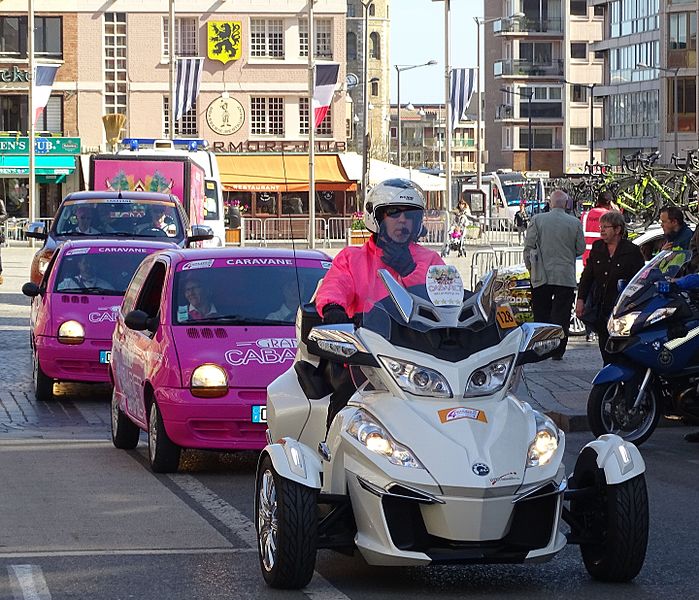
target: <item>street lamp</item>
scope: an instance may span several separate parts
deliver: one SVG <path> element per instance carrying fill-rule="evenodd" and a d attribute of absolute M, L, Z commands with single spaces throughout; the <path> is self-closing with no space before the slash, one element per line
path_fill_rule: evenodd
<path fill-rule="evenodd" d="M 565 84 L 576 85 L 587 88 L 589 92 L 590 118 L 589 129 L 590 127 L 589 148 L 589 161 L 590 167 L 591 169 L 595 162 L 594 153 L 594 89 L 597 84 L 596 83 L 584 84 L 579 84 L 571 82 L 565 79 L 560 81 Z"/>
<path fill-rule="evenodd" d="M 658 66 L 652 67 L 645 63 L 640 62 L 636 64 L 636 68 L 649 69 L 655 69 L 672 74 L 673 80 L 673 111 L 674 115 L 673 118 L 674 140 L 674 154 L 678 155 L 679 151 L 678 146 L 678 111 L 679 107 L 678 98 L 678 74 L 680 69 L 679 67 L 673 68 L 669 68 Z"/>
<path fill-rule="evenodd" d="M 529 94 L 516 90 L 512 90 L 505 88 L 501 88 L 502 92 L 527 98 L 528 100 L 528 171 L 532 171 L 532 149 L 533 145 L 532 128 L 532 105 L 531 105 L 534 94 L 533 88 L 529 88 L 530 90 Z"/>
<path fill-rule="evenodd" d="M 369 40 L 368 25 L 369 7 L 373 4 L 373 0 L 361 0 L 363 8 L 363 25 L 364 29 L 363 34 L 363 117 L 362 172 L 362 193 L 364 198 L 366 198 L 369 184 L 369 150 L 368 115 L 369 110 L 368 89 L 369 80 L 368 73 L 368 38 Z"/>
<path fill-rule="evenodd" d="M 400 91 L 400 76 L 401 72 L 425 66 L 431 66 L 437 64 L 436 60 L 427 61 L 429 62 L 413 65 L 394 65 L 397 73 L 397 144 L 398 166 L 402 166 L 401 135 L 401 114 Z"/>

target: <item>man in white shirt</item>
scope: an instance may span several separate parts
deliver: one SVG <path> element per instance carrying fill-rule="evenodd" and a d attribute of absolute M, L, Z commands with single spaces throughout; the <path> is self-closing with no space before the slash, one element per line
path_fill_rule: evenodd
<path fill-rule="evenodd" d="M 98 277 L 95 272 L 91 261 L 88 255 L 83 255 L 77 260 L 78 270 L 78 274 L 72 277 L 67 278 L 60 282 L 57 289 L 60 290 L 75 290 L 97 288 L 107 290 L 114 290 L 115 288 L 107 281 Z"/>
<path fill-rule="evenodd" d="M 280 308 L 277 310 L 268 314 L 266 318 L 270 320 L 281 321 L 294 321 L 295 319 L 299 304 L 299 298 L 298 287 L 295 281 L 288 281 L 283 285 L 282 290 L 284 301 Z"/>
<path fill-rule="evenodd" d="M 75 211 L 75 214 L 77 222 L 77 226 L 74 228 L 73 233 L 88 235 L 97 235 L 102 232 L 93 226 L 93 210 L 91 206 L 85 205 L 78 205 Z"/>
<path fill-rule="evenodd" d="M 203 320 L 209 317 L 218 316 L 218 312 L 215 306 L 211 301 L 209 290 L 203 286 L 201 282 L 195 278 L 188 278 L 184 285 L 184 295 L 188 303 L 186 320 Z"/>

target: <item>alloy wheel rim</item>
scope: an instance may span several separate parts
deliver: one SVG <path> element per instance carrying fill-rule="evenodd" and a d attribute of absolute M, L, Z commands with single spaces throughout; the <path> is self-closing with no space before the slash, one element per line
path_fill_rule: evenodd
<path fill-rule="evenodd" d="M 625 403 L 623 384 L 617 383 L 608 388 L 603 397 L 600 408 L 602 422 L 606 431 L 610 433 L 618 435 L 628 441 L 634 441 L 642 437 L 649 429 L 653 421 L 655 413 L 657 409 L 657 404 L 649 405 L 649 397 L 654 393 L 650 390 L 646 391 L 645 397 L 639 408 L 641 419 L 638 426 L 630 430 L 624 428 L 624 424 L 620 423 L 615 414 L 618 412 L 619 405 Z"/>
<path fill-rule="evenodd" d="M 158 435 L 156 422 L 157 420 L 157 409 L 155 403 L 151 406 L 150 414 L 148 431 L 149 445 L 149 454 L 151 461 L 155 461 L 156 453 L 157 437 Z"/>
<path fill-rule="evenodd" d="M 263 474 L 261 481 L 258 500 L 258 524 L 259 546 L 260 553 L 263 565 L 266 571 L 271 571 L 274 567 L 276 563 L 277 545 L 278 523 L 277 510 L 277 494 L 275 485 L 273 475 L 268 468 Z"/>

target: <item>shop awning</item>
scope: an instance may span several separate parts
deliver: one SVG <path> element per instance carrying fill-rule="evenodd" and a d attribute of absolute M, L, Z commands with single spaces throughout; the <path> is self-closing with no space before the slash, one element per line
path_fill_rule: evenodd
<path fill-rule="evenodd" d="M 247 155 L 217 155 L 221 181 L 223 189 L 227 191 L 238 191 L 295 192 L 308 191 L 308 155 Z M 337 155 L 315 155 L 315 173 L 316 191 L 356 191 L 356 182 L 349 180 Z"/>
<path fill-rule="evenodd" d="M 71 155 L 35 155 L 35 168 L 37 176 L 65 176 L 70 174 L 76 169 L 75 157 Z M 5 176 L 15 176 L 22 175 L 27 176 L 29 173 L 29 155 L 0 155 L 0 177 Z"/>

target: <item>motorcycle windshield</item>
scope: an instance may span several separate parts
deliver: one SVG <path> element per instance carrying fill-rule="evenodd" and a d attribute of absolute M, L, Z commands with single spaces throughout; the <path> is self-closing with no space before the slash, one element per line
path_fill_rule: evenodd
<path fill-rule="evenodd" d="M 614 311 L 614 316 L 620 316 L 638 308 L 657 294 L 655 283 L 659 281 L 668 280 L 676 277 L 680 268 L 691 256 L 690 252 L 683 250 L 667 250 L 659 253 L 638 272 L 623 290 L 617 301 Z"/>
<path fill-rule="evenodd" d="M 372 251 L 368 253 L 367 275 L 369 279 L 368 293 L 359 299 L 360 305 L 354 320 L 357 325 L 375 332 L 391 342 L 399 334 L 405 337 L 407 331 L 422 333 L 440 329 L 453 332 L 453 337 L 476 336 L 490 321 L 493 308 L 494 273 L 487 276 L 477 292 L 466 291 L 457 267 L 445 264 L 437 252 L 418 243 L 419 236 L 424 231 L 422 222 L 423 210 L 390 210 L 380 221 L 375 247 L 370 244 Z"/>

